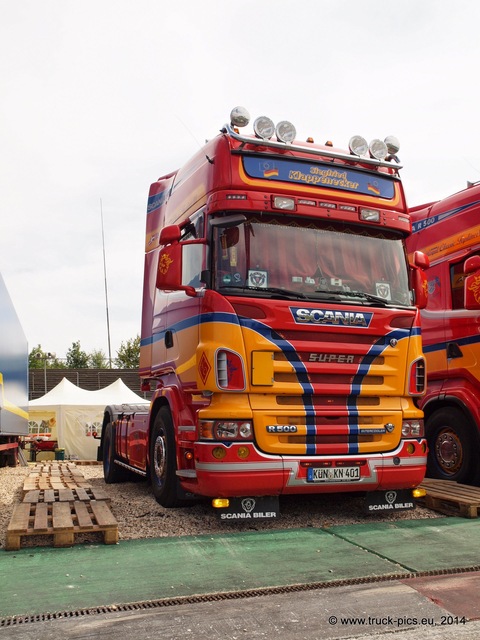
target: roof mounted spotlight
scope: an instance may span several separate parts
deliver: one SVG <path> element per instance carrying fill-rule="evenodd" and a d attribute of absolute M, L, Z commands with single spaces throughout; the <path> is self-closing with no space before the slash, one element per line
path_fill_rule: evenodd
<path fill-rule="evenodd" d="M 383 160 L 387 157 L 388 153 L 387 145 L 379 139 L 375 139 L 370 142 L 369 147 L 369 152 L 371 157 L 379 160 Z"/>
<path fill-rule="evenodd" d="M 399 164 L 399 158 L 396 156 L 400 148 L 400 144 L 398 139 L 394 136 L 387 136 L 384 141 L 387 147 L 388 153 L 387 160 L 393 160 Z"/>
<path fill-rule="evenodd" d="M 293 124 L 288 121 L 282 121 L 277 124 L 275 131 L 276 135 L 278 141 L 286 143 L 290 143 L 293 142 L 296 136 L 296 130 Z"/>
<path fill-rule="evenodd" d="M 241 127 L 247 126 L 250 120 L 250 115 L 248 111 L 243 107 L 239 106 L 232 109 L 230 116 L 231 124 L 232 126 Z"/>
<path fill-rule="evenodd" d="M 362 156 L 366 156 L 368 152 L 368 144 L 366 140 L 362 136 L 356 135 L 351 137 L 348 145 L 350 150 L 351 154 L 361 157 Z"/>
<path fill-rule="evenodd" d="M 394 136 L 387 136 L 384 141 L 387 147 L 389 154 L 396 155 L 398 152 L 400 148 L 400 144 L 398 139 Z"/>
<path fill-rule="evenodd" d="M 254 122 L 253 127 L 255 135 L 259 138 L 264 140 L 271 139 L 275 132 L 275 126 L 272 120 L 265 116 L 259 116 Z"/>

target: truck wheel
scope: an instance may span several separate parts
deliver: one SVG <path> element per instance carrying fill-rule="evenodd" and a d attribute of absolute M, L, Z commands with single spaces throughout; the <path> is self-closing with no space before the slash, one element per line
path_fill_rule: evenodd
<path fill-rule="evenodd" d="M 116 464 L 115 463 L 115 428 L 112 423 L 108 423 L 105 428 L 105 432 L 103 446 L 103 464 L 104 478 L 106 483 L 109 484 L 120 482 L 126 479 L 127 472 Z"/>
<path fill-rule="evenodd" d="M 151 437 L 150 448 L 150 476 L 154 497 L 159 504 L 165 507 L 177 507 L 185 505 L 185 501 L 179 499 L 177 494 L 176 459 L 173 424 L 170 412 L 167 407 L 161 407 L 155 419 Z"/>
<path fill-rule="evenodd" d="M 427 476 L 435 478 L 455 481 L 461 483 L 469 483 L 475 481 L 477 473 L 476 468 L 479 454 L 478 447 L 474 438 L 470 421 L 460 410 L 453 408 L 444 409 L 435 411 L 427 422 L 426 429 L 429 449 L 427 465 Z"/>

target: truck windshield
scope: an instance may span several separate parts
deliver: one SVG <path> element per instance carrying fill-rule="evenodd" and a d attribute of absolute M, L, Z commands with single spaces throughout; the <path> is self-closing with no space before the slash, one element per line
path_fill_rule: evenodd
<path fill-rule="evenodd" d="M 218 227 L 214 228 L 215 266 L 213 284 L 218 291 L 228 295 L 243 295 L 291 299 L 329 300 L 338 302 L 373 305 L 410 305 L 407 262 L 402 239 L 383 230 L 373 230 L 350 226 L 281 218 L 270 216 L 249 217 L 242 225 L 226 228 Z"/>

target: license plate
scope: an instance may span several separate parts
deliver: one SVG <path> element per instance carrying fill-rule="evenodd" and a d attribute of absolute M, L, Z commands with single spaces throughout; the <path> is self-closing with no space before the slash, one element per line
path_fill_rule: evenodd
<path fill-rule="evenodd" d="M 307 482 L 343 482 L 356 481 L 360 480 L 360 467 L 313 468 L 311 467 L 307 469 Z"/>

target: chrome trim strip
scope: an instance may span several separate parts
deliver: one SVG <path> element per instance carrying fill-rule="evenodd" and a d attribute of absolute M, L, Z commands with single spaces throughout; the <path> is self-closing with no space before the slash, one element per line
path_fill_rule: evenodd
<path fill-rule="evenodd" d="M 129 465 L 120 461 L 116 460 L 114 460 L 115 464 L 127 469 L 130 471 L 135 473 L 143 477 L 147 477 L 147 473 Z"/>
<path fill-rule="evenodd" d="M 191 479 L 195 479 L 197 478 L 197 474 L 195 470 L 185 469 L 187 470 L 177 470 L 176 473 L 177 476 Z"/>

